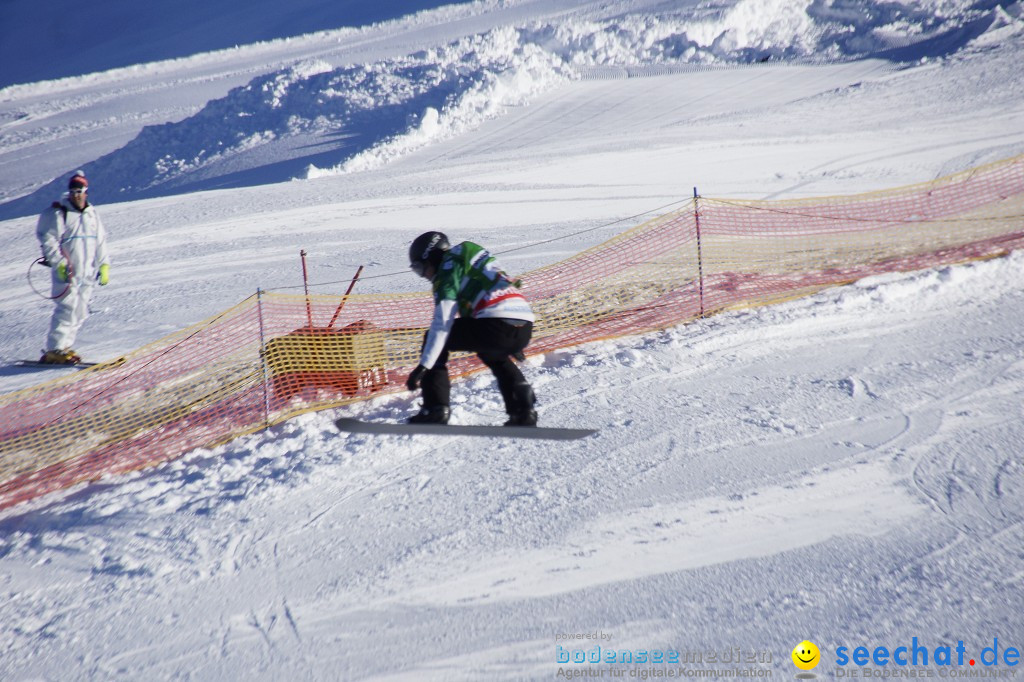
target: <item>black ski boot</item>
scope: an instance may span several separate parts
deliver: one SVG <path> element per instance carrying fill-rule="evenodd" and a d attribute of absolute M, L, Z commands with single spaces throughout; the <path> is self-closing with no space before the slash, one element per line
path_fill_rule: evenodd
<path fill-rule="evenodd" d="M 450 410 L 448 406 L 436 406 L 428 408 L 424 405 L 418 413 L 407 419 L 407 423 L 412 424 L 447 424 L 450 417 Z"/>

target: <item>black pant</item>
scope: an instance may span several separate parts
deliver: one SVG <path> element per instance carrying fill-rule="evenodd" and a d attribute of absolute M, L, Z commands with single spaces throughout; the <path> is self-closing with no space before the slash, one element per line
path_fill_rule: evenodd
<path fill-rule="evenodd" d="M 448 406 L 450 398 L 450 381 L 447 369 L 449 351 L 473 351 L 492 372 L 496 379 L 508 413 L 512 413 L 532 408 L 532 392 L 522 373 L 509 356 L 524 350 L 531 339 L 533 324 L 529 322 L 496 318 L 460 318 L 455 320 L 444 348 L 433 368 L 426 371 L 421 382 L 424 407 Z"/>

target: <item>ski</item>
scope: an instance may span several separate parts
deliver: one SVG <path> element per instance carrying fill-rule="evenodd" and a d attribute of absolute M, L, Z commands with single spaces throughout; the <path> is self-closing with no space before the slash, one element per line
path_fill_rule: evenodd
<path fill-rule="evenodd" d="M 78 369 L 82 369 L 96 366 L 99 363 L 93 362 L 82 362 L 71 364 L 44 363 L 38 361 L 24 360 L 15 360 L 14 365 L 20 367 L 51 369 L 64 369 L 69 368 Z"/>
<path fill-rule="evenodd" d="M 383 435 L 429 435 L 497 437 L 560 440 L 570 440 L 579 439 L 597 433 L 597 430 L 588 429 L 485 425 L 419 424 L 368 422 L 350 418 L 340 418 L 334 423 L 343 432 Z"/>
<path fill-rule="evenodd" d="M 19 367 L 47 369 L 64 369 L 68 368 L 77 369 L 84 369 L 96 367 L 109 368 L 120 366 L 124 364 L 126 358 L 122 357 L 113 360 L 102 362 L 80 362 L 73 364 L 67 364 L 45 363 L 39 361 L 24 359 L 15 361 L 13 365 Z"/>

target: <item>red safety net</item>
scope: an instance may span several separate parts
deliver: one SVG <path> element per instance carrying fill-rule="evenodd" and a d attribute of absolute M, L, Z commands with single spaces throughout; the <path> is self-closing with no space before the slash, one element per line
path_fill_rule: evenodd
<path fill-rule="evenodd" d="M 215 317 L 157 341 L 118 360 L 0 397 L 0 509 L 81 482 L 161 463 L 196 448 L 211 447 L 309 411 L 334 407 L 383 393 L 403 391 L 406 374 L 417 364 L 422 338 L 433 312 L 429 294 L 401 295 L 301 296 L 262 292 Z M 774 202 L 697 198 L 683 209 L 656 218 L 564 261 L 522 275 L 523 290 L 538 316 L 528 354 L 538 354 L 591 341 L 660 329 L 723 310 L 782 301 L 873 274 L 916 269 L 1005 254 L 1024 242 L 1024 155 L 921 185 L 861 195 Z M 483 367 L 474 357 L 462 354 L 450 362 L 452 375 L 466 375 Z"/>

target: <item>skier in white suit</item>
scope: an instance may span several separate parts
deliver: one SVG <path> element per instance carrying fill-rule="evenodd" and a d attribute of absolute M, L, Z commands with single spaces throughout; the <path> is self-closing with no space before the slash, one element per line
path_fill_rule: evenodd
<path fill-rule="evenodd" d="M 89 302 L 96 284 L 105 285 L 109 282 L 109 263 L 105 230 L 96 209 L 87 200 L 88 183 L 83 171 L 77 171 L 69 181 L 69 190 L 62 202 L 56 202 L 40 215 L 37 225 L 37 234 L 45 261 L 52 269 L 52 292 L 56 305 L 52 317 L 45 351 L 40 362 L 50 364 L 78 364 L 82 360 L 72 348 L 79 329 L 89 315 Z"/>

